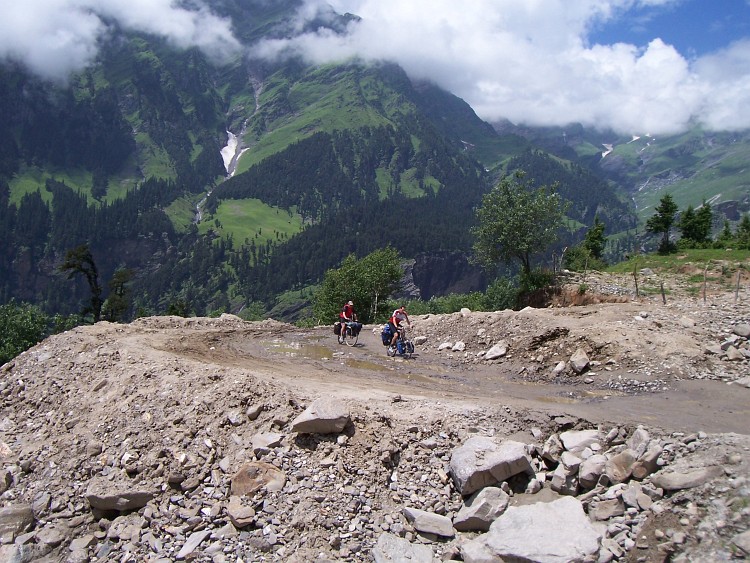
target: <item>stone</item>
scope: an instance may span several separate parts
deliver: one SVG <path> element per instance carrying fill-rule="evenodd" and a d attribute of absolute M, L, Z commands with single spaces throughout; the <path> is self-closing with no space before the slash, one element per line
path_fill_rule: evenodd
<path fill-rule="evenodd" d="M 740 549 L 746 555 L 750 555 L 750 530 L 741 533 L 736 535 L 731 539 L 732 543 Z"/>
<path fill-rule="evenodd" d="M 16 536 L 25 532 L 34 524 L 34 517 L 32 507 L 26 504 L 19 504 L 17 505 L 10 505 L 0 508 L 0 538 L 10 540 L 3 543 L 11 543 Z"/>
<path fill-rule="evenodd" d="M 342 431 L 350 421 L 350 416 L 348 410 L 336 399 L 332 397 L 324 397 L 316 400 L 302 413 L 292 421 L 292 431 L 297 433 L 324 434 L 338 433 Z"/>
<path fill-rule="evenodd" d="M 602 535 L 593 525 L 584 511 L 581 502 L 572 497 L 565 497 L 547 503 L 539 502 L 531 505 L 511 507 L 492 524 L 488 532 L 461 545 L 461 554 L 465 563 L 486 563 L 492 561 L 533 561 L 543 563 L 561 563 L 580 562 L 591 559 L 598 551 Z"/>
<path fill-rule="evenodd" d="M 371 552 L 375 563 L 434 563 L 434 555 L 432 550 L 429 546 L 420 544 L 412 544 L 407 540 L 387 532 L 379 535 L 377 543 Z"/>
<path fill-rule="evenodd" d="M 561 433 L 559 437 L 565 449 L 575 454 L 580 454 L 585 448 L 589 447 L 593 444 L 599 443 L 600 439 L 600 433 L 596 430 L 584 430 L 580 431 L 572 430 Z"/>
<path fill-rule="evenodd" d="M 453 451 L 450 460 L 450 472 L 457 490 L 463 495 L 469 495 L 483 487 L 500 483 L 511 477 L 520 473 L 526 473 L 533 477 L 534 473 L 527 453 L 525 444 L 513 441 L 507 441 L 499 444 L 490 438 L 475 435 Z"/>
<path fill-rule="evenodd" d="M 579 348 L 571 357 L 569 361 L 570 367 L 576 374 L 580 374 L 589 368 L 590 361 L 588 356 L 584 350 Z"/>
<path fill-rule="evenodd" d="M 607 460 L 606 456 L 599 454 L 595 454 L 582 462 L 579 468 L 578 475 L 578 479 L 581 486 L 587 489 L 593 488 L 597 483 L 600 477 L 604 472 Z"/>
<path fill-rule="evenodd" d="M 594 520 L 601 521 L 608 520 L 614 517 L 623 515 L 625 512 L 625 507 L 623 501 L 619 498 L 614 499 L 610 499 L 592 502 L 589 510 L 589 514 Z"/>
<path fill-rule="evenodd" d="M 226 508 L 227 515 L 234 526 L 241 529 L 254 523 L 256 514 L 254 509 L 250 506 L 243 505 L 239 496 L 231 496 Z"/>
<path fill-rule="evenodd" d="M 260 489 L 264 489 L 268 491 L 278 491 L 282 490 L 286 482 L 286 474 L 273 465 L 263 462 L 248 462 L 242 466 L 238 472 L 232 477 L 231 484 L 231 494 L 236 496 L 251 495 Z"/>
<path fill-rule="evenodd" d="M 492 522 L 505 512 L 510 501 L 510 496 L 504 491 L 497 487 L 485 487 L 471 496 L 464 504 L 453 519 L 453 526 L 456 530 L 465 532 L 472 531 L 488 531 Z"/>
<path fill-rule="evenodd" d="M 710 466 L 686 472 L 663 471 L 652 476 L 651 481 L 654 486 L 664 489 L 666 491 L 672 491 L 698 487 L 724 474 L 723 468 L 718 466 Z"/>
<path fill-rule="evenodd" d="M 743 338 L 750 339 L 750 323 L 739 323 L 734 326 L 733 331 L 734 334 L 739 336 Z"/>
<path fill-rule="evenodd" d="M 144 484 L 121 481 L 111 481 L 105 477 L 97 476 L 91 479 L 87 488 L 85 497 L 92 508 L 104 511 L 118 511 L 122 512 L 139 509 L 143 507 L 154 498 L 154 493 L 150 490 L 139 488 Z"/>
<path fill-rule="evenodd" d="M 405 517 L 417 531 L 428 534 L 432 534 L 443 537 L 455 537 L 455 532 L 451 520 L 447 517 L 430 512 L 410 507 L 405 507 L 402 511 Z"/>
<path fill-rule="evenodd" d="M 630 477 L 632 473 L 632 468 L 638 458 L 632 450 L 625 449 L 608 460 L 605 466 L 605 473 L 610 483 L 615 484 L 621 483 L 627 481 Z"/>
<path fill-rule="evenodd" d="M 177 560 L 182 560 L 187 558 L 193 554 L 203 540 L 210 536 L 211 532 L 210 530 L 203 530 L 201 531 L 192 533 L 176 556 Z"/>
<path fill-rule="evenodd" d="M 493 360 L 501 358 L 507 355 L 508 349 L 508 344 L 505 340 L 501 340 L 494 345 L 485 353 L 484 358 L 487 360 Z"/>

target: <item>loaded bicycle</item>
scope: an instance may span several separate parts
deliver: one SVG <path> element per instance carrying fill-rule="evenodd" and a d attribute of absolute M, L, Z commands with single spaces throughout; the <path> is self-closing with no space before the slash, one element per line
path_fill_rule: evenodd
<path fill-rule="evenodd" d="M 338 327 L 334 327 L 334 331 L 338 338 L 338 344 L 345 344 L 349 346 L 355 346 L 358 341 L 358 337 L 362 327 L 362 324 L 357 322 L 337 322 Z"/>
<path fill-rule="evenodd" d="M 387 348 L 387 355 L 394 358 L 397 354 L 408 359 L 414 352 L 414 345 L 408 335 L 408 330 L 406 326 L 402 326 L 398 328 L 399 336 L 397 339 L 395 346 L 391 346 L 391 336 L 389 324 L 386 324 L 381 335 L 383 343 Z"/>

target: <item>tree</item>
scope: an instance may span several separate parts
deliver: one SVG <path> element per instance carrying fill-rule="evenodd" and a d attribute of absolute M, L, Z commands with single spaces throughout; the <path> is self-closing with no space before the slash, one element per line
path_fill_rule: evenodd
<path fill-rule="evenodd" d="M 59 271 L 68 273 L 68 279 L 72 279 L 76 275 L 81 274 L 85 276 L 91 292 L 90 306 L 83 310 L 83 314 L 92 313 L 95 324 L 100 320 L 103 303 L 102 296 L 102 289 L 98 279 L 98 271 L 92 255 L 87 243 L 67 251 L 63 264 L 59 267 Z"/>
<path fill-rule="evenodd" d="M 750 214 L 745 213 L 742 218 L 735 231 L 735 239 L 737 248 L 744 249 L 750 249 Z"/>
<path fill-rule="evenodd" d="M 695 210 L 691 205 L 683 212 L 678 225 L 682 237 L 686 242 L 689 247 L 693 247 L 704 244 L 709 241 L 711 235 L 712 219 L 712 211 L 710 205 L 704 200 L 702 206 Z"/>
<path fill-rule="evenodd" d="M 359 260 L 352 254 L 346 257 L 339 268 L 327 270 L 320 288 L 313 294 L 313 313 L 316 319 L 335 321 L 346 301 L 353 300 L 360 321 L 366 323 L 375 320 L 378 313 L 378 304 L 386 297 L 398 288 L 403 273 L 400 265 L 401 259 L 397 251 L 391 247 L 375 251 Z"/>
<path fill-rule="evenodd" d="M 656 234 L 662 234 L 662 239 L 659 248 L 659 253 L 666 254 L 672 252 L 674 248 L 674 244 L 670 242 L 670 231 L 675 221 L 675 215 L 679 209 L 670 194 L 667 194 L 661 198 L 659 205 L 656 208 L 656 214 L 649 219 L 646 224 L 647 231 Z"/>
<path fill-rule="evenodd" d="M 111 280 L 108 282 L 109 294 L 102 307 L 102 313 L 106 321 L 115 322 L 123 320 L 131 304 L 129 282 L 133 279 L 134 275 L 133 270 L 125 268 L 119 268 L 113 275 Z"/>
<path fill-rule="evenodd" d="M 532 256 L 542 252 L 557 239 L 566 207 L 556 190 L 556 185 L 533 188 L 530 182 L 523 182 L 525 174 L 520 171 L 511 176 L 504 177 L 499 184 L 483 197 L 482 203 L 476 213 L 478 225 L 471 230 L 475 238 L 474 249 L 477 261 L 489 268 L 496 267 L 498 261 L 509 262 L 516 260 L 520 262 L 523 276 L 530 277 Z"/>
<path fill-rule="evenodd" d="M 0 341 L 0 365 L 4 364 L 12 359 L 22 352 L 30 348 L 42 340 L 46 335 L 48 320 L 47 316 L 36 306 L 26 303 L 17 304 L 14 300 L 4 305 L 0 305 L 0 333 L 2 337 Z"/>
<path fill-rule="evenodd" d="M 589 253 L 592 258 L 598 261 L 602 261 L 603 253 L 607 238 L 604 236 L 605 224 L 599 220 L 598 216 L 595 216 L 594 223 L 585 236 L 582 245 Z"/>

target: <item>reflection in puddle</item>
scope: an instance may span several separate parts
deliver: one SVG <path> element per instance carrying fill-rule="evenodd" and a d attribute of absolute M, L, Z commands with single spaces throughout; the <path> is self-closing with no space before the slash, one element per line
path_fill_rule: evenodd
<path fill-rule="evenodd" d="M 271 351 L 283 354 L 290 357 L 301 357 L 318 360 L 328 360 L 332 359 L 333 355 L 332 351 L 325 346 L 304 344 L 297 342 L 286 343 L 278 340 L 268 343 L 268 347 Z"/>
<path fill-rule="evenodd" d="M 349 367 L 353 369 L 362 369 L 378 371 L 391 371 L 388 367 L 368 361 L 351 359 L 346 359 L 345 364 Z"/>

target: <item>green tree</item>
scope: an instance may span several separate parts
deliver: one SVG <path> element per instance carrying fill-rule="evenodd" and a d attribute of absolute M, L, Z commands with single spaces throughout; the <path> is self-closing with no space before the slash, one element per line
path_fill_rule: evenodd
<path fill-rule="evenodd" d="M 471 230 L 475 238 L 474 249 L 477 261 L 488 268 L 495 267 L 499 261 L 506 262 L 517 260 L 521 265 L 523 275 L 530 276 L 532 268 L 532 257 L 536 254 L 544 252 L 548 246 L 557 240 L 566 207 L 556 190 L 556 185 L 534 188 L 530 182 L 524 182 L 524 172 L 518 172 L 511 176 L 504 177 L 499 184 L 483 197 L 482 203 L 476 213 L 478 225 Z"/>
<path fill-rule="evenodd" d="M 750 214 L 745 213 L 743 216 L 735 231 L 735 236 L 734 236 L 737 248 L 744 249 L 750 249 Z"/>
<path fill-rule="evenodd" d="M 115 322 L 122 321 L 130 307 L 131 303 L 131 291 L 129 285 L 134 276 L 133 270 L 125 268 L 119 268 L 113 275 L 112 279 L 108 282 L 109 294 L 102 307 L 102 313 L 106 321 Z"/>
<path fill-rule="evenodd" d="M 580 244 L 570 247 L 564 255 L 564 263 L 567 268 L 578 271 L 593 269 L 602 269 L 606 264 L 603 259 L 603 251 L 607 240 L 604 234 L 605 224 L 595 217 L 594 224 L 587 232 L 583 240 Z"/>
<path fill-rule="evenodd" d="M 102 296 L 102 289 L 98 279 L 98 271 L 92 255 L 87 243 L 67 251 L 63 262 L 59 268 L 60 271 L 68 274 L 68 279 L 72 279 L 76 275 L 81 274 L 85 276 L 91 292 L 90 306 L 83 311 L 84 316 L 88 313 L 92 313 L 95 324 L 100 320 L 103 303 Z"/>
<path fill-rule="evenodd" d="M 710 205 L 704 200 L 702 206 L 695 211 L 691 204 L 682 214 L 678 225 L 682 238 L 686 240 L 687 247 L 694 247 L 702 245 L 706 243 L 710 240 L 712 224 L 712 211 Z"/>
<path fill-rule="evenodd" d="M 346 257 L 339 268 L 328 270 L 319 289 L 313 294 L 313 315 L 320 322 L 326 321 L 335 322 L 343 306 L 347 301 L 352 300 L 360 321 L 366 323 L 375 320 L 378 314 L 379 305 L 389 295 L 398 288 L 403 273 L 400 265 L 401 259 L 397 251 L 391 247 L 375 251 L 359 260 L 352 254 Z"/>
<path fill-rule="evenodd" d="M 0 365 L 5 364 L 22 352 L 30 348 L 42 340 L 46 335 L 49 318 L 37 307 L 27 303 L 18 303 L 12 301 L 7 304 L 0 306 L 0 333 L 2 337 L 0 341 Z"/>
<path fill-rule="evenodd" d="M 661 234 L 662 238 L 659 247 L 659 252 L 663 254 L 667 254 L 673 251 L 675 247 L 670 240 L 670 232 L 675 220 L 675 215 L 679 209 L 670 194 L 666 194 L 661 199 L 659 204 L 656 208 L 656 214 L 649 218 L 646 224 L 647 231 L 656 234 Z"/>
<path fill-rule="evenodd" d="M 603 261 L 603 252 L 608 238 L 604 236 L 605 224 L 599 220 L 598 216 L 595 216 L 593 225 L 587 232 L 583 241 L 582 245 L 589 253 L 591 257 L 598 261 Z"/>

